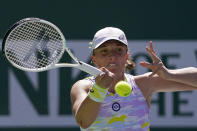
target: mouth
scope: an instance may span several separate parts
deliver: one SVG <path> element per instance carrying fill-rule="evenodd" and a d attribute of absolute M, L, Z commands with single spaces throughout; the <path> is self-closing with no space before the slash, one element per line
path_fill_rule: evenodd
<path fill-rule="evenodd" d="M 111 66 L 116 66 L 116 64 L 108 64 Z"/>
<path fill-rule="evenodd" d="M 108 64 L 107 69 L 112 72 L 115 73 L 119 72 L 120 68 L 121 68 L 119 64 L 115 63 L 110 63 L 112 64 Z"/>
<path fill-rule="evenodd" d="M 109 64 L 108 67 L 111 68 L 117 67 L 117 64 L 111 63 L 113 64 Z"/>

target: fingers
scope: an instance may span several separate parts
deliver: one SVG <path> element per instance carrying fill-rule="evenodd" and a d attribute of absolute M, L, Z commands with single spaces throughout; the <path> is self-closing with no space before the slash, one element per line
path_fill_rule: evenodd
<path fill-rule="evenodd" d="M 162 66 L 162 64 L 158 64 L 157 68 L 155 70 L 151 70 L 154 71 L 148 76 L 150 77 L 154 76 L 156 74 L 161 70 Z"/>
<path fill-rule="evenodd" d="M 105 68 L 103 67 L 99 69 L 103 72 L 102 73 L 98 75 L 95 79 L 95 82 L 102 87 L 107 88 L 109 88 L 114 80 L 114 74 Z"/>
<path fill-rule="evenodd" d="M 148 62 L 140 62 L 139 64 L 144 67 L 147 68 L 151 69 L 152 65 L 151 67 L 152 64 Z"/>
<path fill-rule="evenodd" d="M 154 63 L 158 63 L 162 61 L 160 59 L 156 54 L 152 44 L 152 40 L 151 42 L 150 40 L 149 47 L 146 47 L 146 50 L 150 56 L 153 62 Z"/>
<path fill-rule="evenodd" d="M 152 41 L 149 42 L 149 47 L 146 47 L 146 50 L 150 56 L 152 60 L 152 63 L 146 62 L 140 62 L 140 65 L 151 70 L 152 70 L 152 73 L 148 76 L 150 77 L 155 76 L 153 75 L 157 74 L 161 77 L 164 77 L 167 71 L 166 71 L 165 67 L 162 62 L 160 58 L 157 56 L 153 47 Z"/>
<path fill-rule="evenodd" d="M 142 62 L 139 63 L 139 64 L 144 67 L 152 70 L 153 71 L 162 66 L 163 65 L 162 62 L 156 63 Z"/>
<path fill-rule="evenodd" d="M 154 64 L 147 62 L 140 62 L 140 65 L 144 67 L 152 70 L 152 73 L 148 76 L 150 77 L 154 76 L 155 74 L 159 74 L 158 73 L 162 68 L 163 65 L 162 62 L 161 62 Z"/>
<path fill-rule="evenodd" d="M 99 74 L 96 78 L 98 80 L 102 80 L 108 73 L 107 69 L 105 68 L 101 68 L 99 69 L 103 72 Z"/>
<path fill-rule="evenodd" d="M 149 42 L 150 49 L 155 55 L 155 52 L 153 46 L 152 41 Z"/>
<path fill-rule="evenodd" d="M 102 76 L 107 75 L 108 76 L 112 76 L 114 74 L 112 73 L 107 69 L 103 67 L 99 69 L 102 71 L 103 71 L 100 75 Z"/>
<path fill-rule="evenodd" d="M 150 74 L 149 77 L 153 77 L 156 73 L 157 75 L 157 73 L 160 69 L 158 67 L 158 69 Z"/>

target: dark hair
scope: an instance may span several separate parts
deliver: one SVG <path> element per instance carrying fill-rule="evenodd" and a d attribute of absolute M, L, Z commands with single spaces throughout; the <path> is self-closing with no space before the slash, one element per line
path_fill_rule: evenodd
<path fill-rule="evenodd" d="M 127 72 L 129 72 L 135 68 L 135 64 L 133 60 L 132 61 L 131 57 L 129 57 L 125 65 L 126 71 Z"/>

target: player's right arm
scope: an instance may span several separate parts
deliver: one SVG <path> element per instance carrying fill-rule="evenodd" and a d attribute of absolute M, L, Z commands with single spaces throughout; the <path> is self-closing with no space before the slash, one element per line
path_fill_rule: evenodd
<path fill-rule="evenodd" d="M 89 90 L 93 87 L 93 83 L 89 80 L 85 79 L 79 81 L 74 84 L 71 90 L 71 94 L 72 110 L 76 120 L 79 125 L 83 128 L 87 128 L 95 121 L 99 111 L 102 101 L 101 99 L 101 102 L 97 102 L 92 98 L 88 96 Z M 103 67 L 99 69 L 104 73 L 102 73 L 95 78 L 95 83 L 100 86 L 100 88 L 106 89 L 108 90 L 111 86 L 112 88 L 117 81 L 117 78 L 114 77 L 116 77 L 113 73 L 106 69 L 106 68 Z"/>
<path fill-rule="evenodd" d="M 88 128 L 95 120 L 99 111 L 101 103 L 97 102 L 94 101 L 89 98 L 88 95 L 89 90 L 92 86 L 92 82 L 88 80 L 84 79 L 79 81 L 74 84 L 71 90 L 71 96 L 72 110 L 75 118 L 80 127 L 84 128 Z"/>

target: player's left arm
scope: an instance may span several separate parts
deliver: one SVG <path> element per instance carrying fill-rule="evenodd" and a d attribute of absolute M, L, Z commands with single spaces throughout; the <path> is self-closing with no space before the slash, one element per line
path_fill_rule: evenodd
<path fill-rule="evenodd" d="M 193 86 L 197 88 L 197 68 L 193 67 L 188 67 L 186 68 L 178 69 L 174 70 L 170 70 L 168 71 L 169 73 L 168 77 L 166 79 L 171 81 L 175 81 L 181 83 Z"/>
<path fill-rule="evenodd" d="M 151 57 L 153 62 L 152 63 L 146 62 L 140 62 L 140 66 L 141 65 L 144 67 L 148 68 L 152 70 L 152 73 L 149 74 L 149 77 L 154 77 L 152 76 L 156 75 L 165 80 L 169 80 L 168 81 L 181 83 L 189 86 L 196 87 L 197 89 L 197 68 L 193 67 L 189 67 L 180 69 L 170 70 L 166 68 L 160 59 L 156 54 L 153 48 L 152 43 L 151 41 L 149 47 L 146 47 L 146 49 L 148 53 Z"/>

